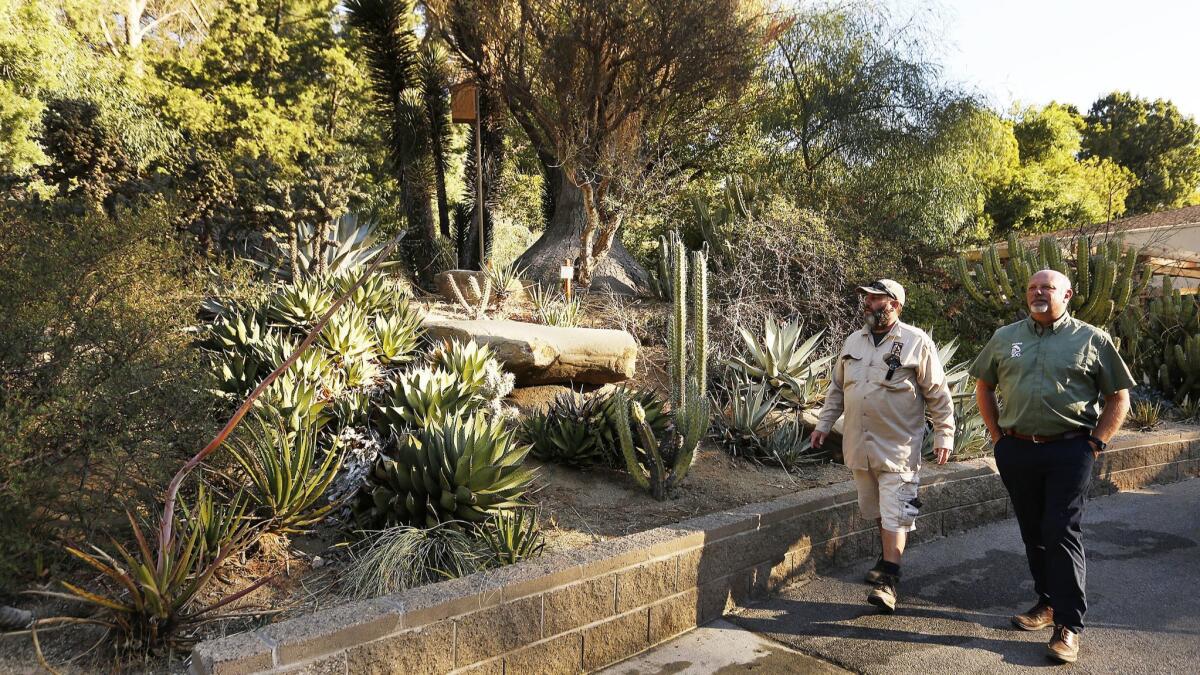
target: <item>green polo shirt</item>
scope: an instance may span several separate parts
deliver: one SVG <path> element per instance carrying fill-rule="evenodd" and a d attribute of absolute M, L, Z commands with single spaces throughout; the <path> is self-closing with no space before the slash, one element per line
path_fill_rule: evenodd
<path fill-rule="evenodd" d="M 1005 429 L 1031 435 L 1054 435 L 1083 427 L 1094 428 L 1099 418 L 1102 397 L 1134 386 L 1135 380 L 1119 355 L 1111 337 L 1105 331 L 1065 314 L 1049 328 L 1044 328 L 1030 318 L 1007 325 L 997 330 L 971 366 L 969 374 L 996 387 L 1004 399 L 998 425 Z"/>

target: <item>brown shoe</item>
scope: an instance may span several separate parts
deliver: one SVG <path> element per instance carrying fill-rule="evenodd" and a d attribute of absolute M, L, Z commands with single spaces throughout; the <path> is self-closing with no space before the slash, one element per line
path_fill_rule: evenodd
<path fill-rule="evenodd" d="M 1053 636 L 1047 646 L 1047 657 L 1062 663 L 1074 663 L 1078 658 L 1081 638 L 1079 634 L 1072 631 L 1068 627 L 1055 625 Z"/>
<path fill-rule="evenodd" d="M 1039 601 L 1035 606 L 1023 613 L 1017 614 L 1011 617 L 1011 621 L 1014 626 L 1020 629 L 1028 631 L 1035 631 L 1053 625 L 1053 610 L 1051 606 L 1043 601 Z"/>

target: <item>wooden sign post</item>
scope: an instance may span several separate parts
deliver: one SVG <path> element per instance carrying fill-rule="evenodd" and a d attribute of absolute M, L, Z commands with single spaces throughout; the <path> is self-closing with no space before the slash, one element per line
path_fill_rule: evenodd
<path fill-rule="evenodd" d="M 475 199 L 475 215 L 478 237 L 479 260 L 480 270 L 485 268 L 485 240 L 483 206 L 484 196 L 482 167 L 481 134 L 480 89 L 474 82 L 466 81 L 451 87 L 451 114 L 453 123 L 475 123 L 474 131 L 475 173 L 476 190 Z"/>

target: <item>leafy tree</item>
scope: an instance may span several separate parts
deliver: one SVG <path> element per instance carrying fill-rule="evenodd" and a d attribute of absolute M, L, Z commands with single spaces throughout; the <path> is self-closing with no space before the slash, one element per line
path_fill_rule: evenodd
<path fill-rule="evenodd" d="M 750 3 L 721 0 L 534 0 L 520 3 L 444 0 L 428 3 L 459 53 L 487 69 L 508 109 L 529 138 L 544 166 L 556 208 L 540 239 L 519 259 L 533 278 L 553 279 L 564 258 L 577 260 L 578 282 L 589 286 L 598 270 L 604 285 L 627 291 L 645 285 L 645 273 L 621 246 L 616 234 L 638 200 L 656 190 L 646 183 L 663 180 L 667 149 L 687 147 L 681 139 L 709 137 L 716 102 L 736 98 L 752 72 L 759 42 L 759 24 Z"/>
<path fill-rule="evenodd" d="M 1114 92 L 1097 100 L 1087 114 L 1082 147 L 1084 156 L 1111 160 L 1130 170 L 1137 179 L 1137 185 L 1130 190 L 1127 205 L 1131 213 L 1143 213 L 1182 206 L 1200 190 L 1200 125 L 1191 117 L 1185 117 L 1171 101 L 1162 99 L 1152 101 L 1121 92 Z"/>
<path fill-rule="evenodd" d="M 1001 232 L 1013 229 L 1028 232 L 1046 232 L 1104 222 L 1124 212 L 1126 196 L 1136 181 L 1130 172 L 1110 160 L 1094 157 L 1078 160 L 1085 121 L 1073 108 L 1052 103 L 1042 108 L 1026 108 L 1017 114 L 1012 126 L 1019 150 L 1020 166 L 1009 178 L 995 187 L 988 199 L 987 212 Z"/>

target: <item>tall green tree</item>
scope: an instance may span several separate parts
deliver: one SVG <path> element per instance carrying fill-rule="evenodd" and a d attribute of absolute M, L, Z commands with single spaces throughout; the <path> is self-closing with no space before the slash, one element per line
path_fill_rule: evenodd
<path fill-rule="evenodd" d="M 987 212 L 999 231 L 1048 232 L 1074 227 L 1081 228 L 1119 216 L 1125 211 L 1126 197 L 1136 180 L 1130 172 L 1111 160 L 1097 157 L 1079 159 L 1085 122 L 1074 108 L 1052 103 L 1041 108 L 1029 107 L 1017 112 L 1011 124 L 1017 142 L 1020 162 L 1018 169 L 993 189 L 987 201 Z"/>
<path fill-rule="evenodd" d="M 1097 100 L 1087 114 L 1082 146 L 1083 156 L 1112 160 L 1130 170 L 1137 179 L 1137 185 L 1131 189 L 1127 201 L 1129 212 L 1134 214 L 1179 207 L 1190 201 L 1200 201 L 1200 127 L 1192 116 L 1183 116 L 1172 101 L 1161 99 L 1151 101 L 1125 92 L 1113 92 Z"/>

